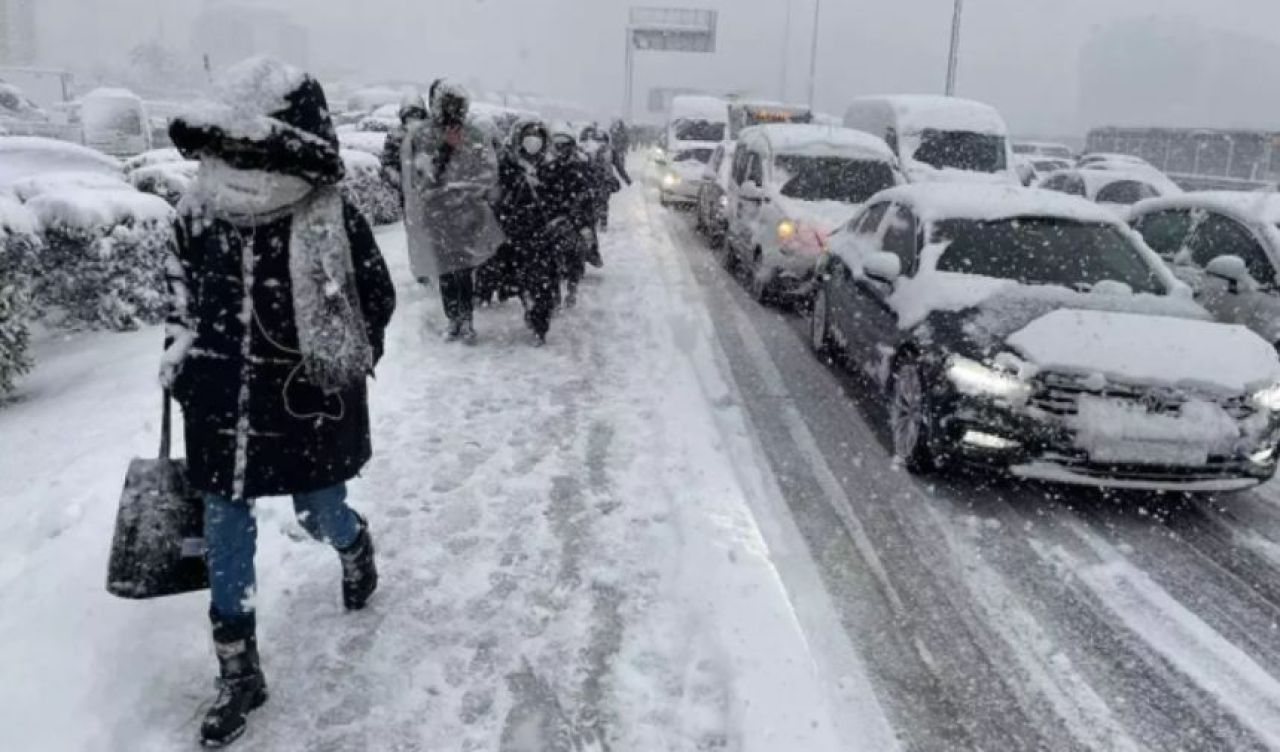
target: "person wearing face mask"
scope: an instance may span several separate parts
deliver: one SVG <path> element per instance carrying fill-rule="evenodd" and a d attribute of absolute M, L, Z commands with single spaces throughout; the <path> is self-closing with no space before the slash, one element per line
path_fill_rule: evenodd
<path fill-rule="evenodd" d="M 552 215 L 546 199 L 543 181 L 546 176 L 547 154 L 550 138 L 547 128 L 537 120 L 521 120 L 514 125 L 500 160 L 500 197 L 496 205 L 498 219 L 507 237 L 512 263 L 526 312 L 525 319 L 538 344 L 545 343 L 555 303 L 555 295 L 558 282 L 556 254 L 550 227 Z"/>
<path fill-rule="evenodd" d="M 591 163 L 579 148 L 573 132 L 565 126 L 557 126 L 550 132 L 551 154 L 543 170 L 544 199 L 551 214 L 552 243 L 555 249 L 559 274 L 565 286 L 563 305 L 571 308 L 576 305 L 578 286 L 584 274 L 586 253 L 595 239 L 595 196 Z M 558 284 L 556 298 L 561 298 Z"/>
<path fill-rule="evenodd" d="M 463 87 L 442 79 L 431 86 L 431 119 L 410 125 L 403 150 L 403 170 L 405 188 L 406 224 L 411 264 L 415 278 L 438 279 L 444 311 L 448 320 L 446 339 L 473 342 L 476 337 L 473 321 L 475 295 L 473 271 L 494 255 L 503 239 L 491 205 L 497 194 L 498 172 L 497 155 L 490 134 L 469 118 L 470 98 Z"/>
<path fill-rule="evenodd" d="M 346 504 L 346 485 L 372 457 L 366 383 L 382 354 L 385 330 L 395 309 L 395 290 L 372 233 L 361 213 L 342 198 L 337 186 L 345 172 L 320 83 L 301 71 L 267 58 L 254 58 L 231 68 L 216 82 L 216 100 L 173 122 L 169 134 L 185 157 L 200 161 L 197 177 L 181 205 L 166 269 L 170 306 L 160 380 L 183 408 L 189 486 L 203 494 L 206 550 L 211 598 L 209 613 L 220 671 L 219 694 L 202 722 L 199 739 L 207 746 L 224 746 L 245 732 L 247 715 L 267 700 L 267 686 L 259 661 L 255 608 L 255 499 L 291 494 L 300 523 L 314 538 L 335 548 L 341 565 L 343 603 L 349 611 L 364 608 L 378 584 L 370 525 Z"/>
<path fill-rule="evenodd" d="M 402 100 L 399 112 L 400 125 L 387 134 L 381 160 L 384 178 L 403 199 L 403 188 L 401 172 L 402 156 L 402 148 L 406 132 L 412 124 L 429 120 L 429 115 L 425 102 L 420 94 L 416 93 L 405 94 Z"/>

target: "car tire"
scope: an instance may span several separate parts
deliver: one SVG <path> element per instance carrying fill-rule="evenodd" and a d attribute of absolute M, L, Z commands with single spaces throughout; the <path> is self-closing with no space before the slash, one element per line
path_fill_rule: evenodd
<path fill-rule="evenodd" d="M 822 360 L 833 360 L 840 355 L 839 349 L 831 335 L 830 326 L 830 303 L 825 286 L 819 286 L 813 298 L 810 316 L 810 345 L 812 350 Z"/>
<path fill-rule="evenodd" d="M 933 420 L 927 387 L 918 364 L 914 359 L 904 358 L 894 368 L 889 401 L 889 421 L 895 457 L 902 462 L 909 473 L 917 475 L 925 475 L 936 471 L 938 466 L 930 444 L 930 436 Z"/>

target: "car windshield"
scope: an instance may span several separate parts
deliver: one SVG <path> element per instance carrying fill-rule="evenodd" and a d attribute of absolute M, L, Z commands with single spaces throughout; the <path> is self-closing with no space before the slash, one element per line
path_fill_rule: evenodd
<path fill-rule="evenodd" d="M 936 225 L 933 241 L 949 244 L 937 262 L 936 270 L 1014 280 L 1026 285 L 1057 285 L 1085 292 L 1104 280 L 1127 284 L 1134 292 L 1161 293 L 1165 290 L 1154 269 L 1128 239 L 1116 227 L 1057 218 L 1020 218 L 994 221 L 948 220 Z"/>
<path fill-rule="evenodd" d="M 676 139 L 680 141 L 693 141 L 716 142 L 722 141 L 725 136 L 726 124 L 699 119 L 684 119 L 676 122 L 674 126 L 674 134 Z"/>
<path fill-rule="evenodd" d="M 673 161 L 677 162 L 696 161 L 705 164 L 709 162 L 714 151 L 711 149 L 691 149 L 681 151 L 676 154 Z"/>
<path fill-rule="evenodd" d="M 839 157 L 781 156 L 776 158 L 776 168 L 783 178 L 781 192 L 782 196 L 808 201 L 836 201 L 852 204 L 861 204 L 880 191 L 893 187 L 896 183 L 893 168 L 883 161 L 850 159 Z"/>
<path fill-rule="evenodd" d="M 995 173 L 1007 168 L 1006 143 L 1004 137 L 963 131 L 944 131 L 929 129 L 921 133 L 920 144 L 912 156 L 915 161 L 941 169 L 949 168 L 974 172 Z"/>

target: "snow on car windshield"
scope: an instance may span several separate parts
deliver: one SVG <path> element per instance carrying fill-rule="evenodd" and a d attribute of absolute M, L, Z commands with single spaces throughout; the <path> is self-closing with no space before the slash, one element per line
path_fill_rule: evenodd
<path fill-rule="evenodd" d="M 887 163 L 875 160 L 859 160 L 836 157 L 781 156 L 776 159 L 776 168 L 785 176 L 781 192 L 783 196 L 808 201 L 836 201 L 852 204 L 862 204 L 872 196 L 895 185 L 894 171 Z"/>
<path fill-rule="evenodd" d="M 1001 136 L 962 131 L 944 131 L 928 129 L 920 135 L 920 143 L 911 157 L 916 161 L 940 169 L 949 168 L 974 172 L 995 173 L 1007 168 L 1006 140 Z"/>
<path fill-rule="evenodd" d="M 937 262 L 937 270 L 1013 280 L 1030 285 L 1057 285 L 1079 290 L 1088 290 L 1105 281 L 1121 283 L 1138 293 L 1161 293 L 1165 291 L 1155 271 L 1126 237 L 1115 227 L 1053 218 L 1021 218 L 997 221 L 949 220 L 938 223 L 935 231 L 935 242 L 950 243 Z"/>
<path fill-rule="evenodd" d="M 677 140 L 686 141 L 718 142 L 724 140 L 725 136 L 726 124 L 702 120 L 679 120 L 674 125 L 674 134 Z"/>

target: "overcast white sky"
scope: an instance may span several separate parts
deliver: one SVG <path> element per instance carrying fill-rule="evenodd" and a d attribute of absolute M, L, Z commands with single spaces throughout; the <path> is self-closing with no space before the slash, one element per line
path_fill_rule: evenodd
<path fill-rule="evenodd" d="M 371 78 L 430 78 L 444 74 L 496 88 L 507 86 L 578 100 L 592 106 L 617 110 L 621 104 L 625 12 L 636 0 L 239 0 L 243 3 L 288 8 L 312 31 L 313 65 L 361 70 Z M 967 0 L 959 93 L 997 105 L 1017 130 L 1047 133 L 1081 130 L 1077 88 L 1079 49 L 1093 32 L 1121 19 L 1149 16 L 1248 35 L 1280 45 L 1280 0 Z M 939 91 L 943 84 L 952 0 L 823 0 L 818 107 L 839 115 L 853 96 L 886 91 Z M 692 0 L 688 5 L 720 9 L 720 52 L 713 57 L 643 55 L 639 61 L 638 103 L 650 86 L 681 85 L 719 90 L 750 89 L 773 98 L 779 94 L 786 0 Z M 191 19 L 204 0 L 40 0 L 41 36 L 47 63 L 58 64 L 92 55 L 104 59 L 121 56 L 130 46 L 163 30 L 175 48 L 185 49 Z M 814 0 L 790 0 L 794 15 L 789 53 L 788 98 L 803 101 L 807 90 L 808 54 Z M 1271 87 L 1280 71 L 1279 54 L 1274 69 L 1240 72 L 1242 79 L 1257 79 L 1259 96 L 1276 100 Z M 1259 121 L 1269 117 L 1275 105 L 1260 102 Z M 1177 92 L 1158 91 L 1155 98 L 1177 97 Z"/>

